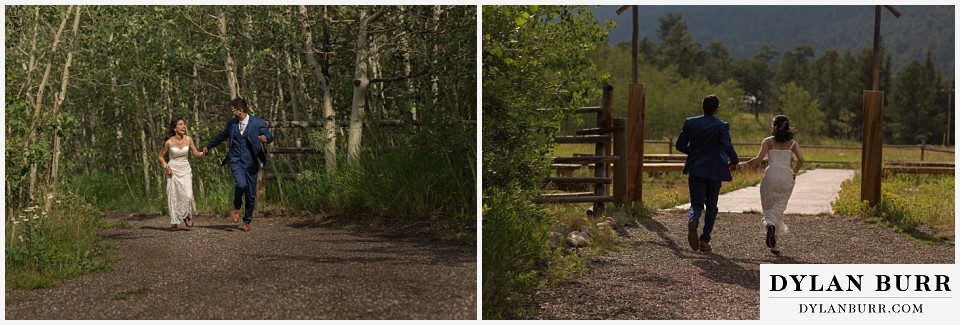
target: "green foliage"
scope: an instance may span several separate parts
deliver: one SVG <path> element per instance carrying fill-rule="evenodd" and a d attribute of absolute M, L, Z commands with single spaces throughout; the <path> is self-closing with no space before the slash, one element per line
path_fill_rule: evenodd
<path fill-rule="evenodd" d="M 685 78 L 679 71 L 677 65 L 660 68 L 651 64 L 641 64 L 639 74 L 641 83 L 645 84 L 646 90 L 645 139 L 666 139 L 677 136 L 685 118 L 702 114 L 700 103 L 703 97 L 709 94 L 716 94 L 722 98 L 720 118 L 726 120 L 745 107 L 741 99 L 744 94 L 735 81 L 729 80 L 715 85 L 700 77 Z M 614 116 L 627 116 L 628 92 L 632 77 L 630 69 L 625 68 L 631 66 L 629 47 L 611 47 L 601 44 L 591 55 L 599 71 L 607 71 L 611 73 L 609 82 L 614 88 Z M 733 125 L 732 130 L 742 126 Z"/>
<path fill-rule="evenodd" d="M 511 188 L 516 183 L 520 189 L 527 190 L 537 187 L 545 172 L 547 162 L 544 157 L 550 148 L 559 122 L 564 116 L 561 109 L 582 107 L 587 98 L 598 98 L 603 79 L 586 55 L 605 35 L 604 29 L 597 25 L 587 7 L 547 6 L 484 6 L 483 11 L 483 120 L 490 126 L 483 129 L 484 152 L 483 159 L 485 187 Z M 537 111 L 545 108 L 554 110 L 546 112 Z"/>
<path fill-rule="evenodd" d="M 859 139 L 862 131 L 862 92 L 872 88 L 873 53 L 871 48 L 824 49 L 818 57 L 815 46 L 799 43 L 781 55 L 773 44 L 756 44 L 757 49 L 751 57 L 737 60 L 731 58 L 731 52 L 725 44 L 715 41 L 705 47 L 693 42 L 687 25 L 680 13 L 668 12 L 659 18 L 658 44 L 646 38 L 639 44 L 640 82 L 647 84 L 645 133 L 648 139 L 670 138 L 679 119 L 698 114 L 698 100 L 708 93 L 715 93 L 725 100 L 721 106 L 721 115 L 741 110 L 751 113 L 756 124 L 765 125 L 769 123 L 763 116 L 785 114 L 798 121 L 797 126 L 808 139 L 820 141 L 825 137 L 841 139 Z M 885 136 L 897 143 L 935 143 L 944 138 L 949 84 L 935 67 L 934 59 L 928 50 L 925 64 L 914 63 L 902 68 L 893 81 L 891 51 L 903 51 L 902 47 L 888 50 L 885 39 L 881 44 L 878 77 L 879 90 L 886 92 L 889 103 L 885 120 L 889 127 L 884 128 Z M 618 93 L 625 93 L 630 77 L 627 67 L 631 66 L 630 46 L 626 42 L 612 46 L 600 45 L 592 56 L 600 71 L 611 72 L 610 83 Z M 627 96 L 615 95 L 615 108 L 619 116 L 625 116 Z M 733 130 L 747 125 L 731 124 Z M 744 46 L 742 41 L 730 46 Z M 711 8 L 721 11 L 725 8 Z"/>
<path fill-rule="evenodd" d="M 892 139 L 894 143 L 909 144 L 919 143 L 923 141 L 930 143 L 940 140 L 946 128 L 948 110 L 955 108 L 940 104 L 938 100 L 940 91 L 951 87 L 942 85 L 938 82 L 936 72 L 928 58 L 927 64 L 922 64 L 916 61 L 912 62 L 896 75 L 888 106 L 885 110 L 892 121 L 885 129 L 892 133 Z"/>
<path fill-rule="evenodd" d="M 101 210 L 111 211 L 148 212 L 160 211 L 166 204 L 166 197 L 161 195 L 164 191 L 148 197 L 142 194 L 141 183 L 136 182 L 137 178 L 130 178 L 111 173 L 95 171 L 88 174 L 77 175 L 71 178 L 67 185 L 68 190 L 77 193 L 83 193 L 89 203 Z"/>
<path fill-rule="evenodd" d="M 400 140 L 401 144 L 395 147 L 384 147 L 362 153 L 355 165 L 345 165 L 333 176 L 327 174 L 319 164 L 299 170 L 297 180 L 277 180 L 268 195 L 282 206 L 319 211 L 382 215 L 396 223 L 408 224 L 419 221 L 448 223 L 452 226 L 476 228 L 476 164 L 475 133 L 472 128 L 454 124 L 442 124 L 440 120 L 426 124 L 423 130 Z"/>
<path fill-rule="evenodd" d="M 800 87 L 794 82 L 790 82 L 781 86 L 779 90 L 780 94 L 781 109 L 784 115 L 788 116 L 791 121 L 791 126 L 795 128 L 806 137 L 811 138 L 818 137 L 824 133 L 825 129 L 825 122 L 824 113 L 821 111 L 819 103 L 816 99 L 811 98 L 810 94 L 804 89 Z"/>
<path fill-rule="evenodd" d="M 494 188 L 485 192 L 482 226 L 483 234 L 482 268 L 483 290 L 483 319 L 522 318 L 534 313 L 533 291 L 546 284 L 559 281 L 582 271 L 582 263 L 574 256 L 564 257 L 561 248 L 553 248 L 549 245 L 547 220 L 543 210 L 528 198 L 518 197 L 513 193 Z"/>
<path fill-rule="evenodd" d="M 932 237 L 953 237 L 954 213 L 954 180 L 953 176 L 936 175 L 893 174 L 885 176 L 882 181 L 882 196 L 880 204 L 871 207 L 866 201 L 860 202 L 861 179 L 859 173 L 855 178 L 842 182 L 839 197 L 832 205 L 835 213 L 841 215 L 851 215 L 874 219 L 881 223 L 913 236 L 926 239 Z M 927 234 L 920 231 L 921 225 L 930 232 L 932 228 L 933 234 Z"/>
<path fill-rule="evenodd" d="M 583 6 L 483 6 L 483 161 L 484 231 L 483 256 L 483 318 L 507 318 L 523 316 L 532 312 L 532 291 L 547 281 L 576 268 L 576 260 L 564 259 L 557 249 L 551 249 L 547 243 L 547 224 L 542 210 L 531 203 L 531 195 L 537 191 L 548 171 L 547 153 L 552 149 L 554 136 L 566 114 L 562 109 L 583 107 L 587 98 L 598 98 L 605 78 L 597 71 L 587 55 L 605 36 L 611 25 L 598 26 L 589 9 Z"/>
<path fill-rule="evenodd" d="M 25 289 L 42 288 L 56 286 L 62 279 L 109 268 L 109 246 L 99 238 L 95 230 L 101 211 L 86 202 L 83 197 L 72 193 L 67 193 L 60 195 L 47 195 L 44 200 L 50 201 L 51 210 L 45 211 L 39 206 L 32 206 L 22 210 L 16 210 L 8 214 L 5 221 L 6 239 L 5 253 L 6 283 L 9 288 Z"/>

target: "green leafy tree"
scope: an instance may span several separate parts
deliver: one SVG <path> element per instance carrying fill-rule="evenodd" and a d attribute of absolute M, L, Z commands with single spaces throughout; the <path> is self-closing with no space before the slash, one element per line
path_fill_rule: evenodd
<path fill-rule="evenodd" d="M 673 65 L 677 65 L 681 75 L 685 77 L 691 77 L 699 73 L 703 64 L 704 56 L 701 52 L 699 44 L 693 42 L 686 24 L 679 13 L 669 13 L 659 18 L 660 24 L 657 31 L 657 34 L 661 41 L 659 48 L 659 63 L 661 67 Z"/>
<path fill-rule="evenodd" d="M 790 82 L 795 82 L 800 86 L 808 90 L 812 88 L 811 74 L 813 69 L 811 61 L 815 58 L 815 52 L 812 46 L 803 43 L 784 53 L 783 57 L 779 64 L 778 78 L 781 84 L 786 84 Z"/>
<path fill-rule="evenodd" d="M 938 89 L 937 75 L 928 52 L 925 64 L 914 61 L 907 65 L 894 79 L 894 86 L 890 96 L 890 103 L 886 110 L 886 114 L 890 116 L 892 122 L 887 124 L 892 133 L 893 139 L 896 143 L 907 144 L 915 144 L 925 141 L 939 140 L 944 128 L 946 113 L 942 105 L 937 105 Z"/>
<path fill-rule="evenodd" d="M 562 109 L 582 107 L 587 98 L 598 98 L 604 79 L 587 56 L 597 43 L 603 41 L 610 26 L 599 26 L 588 8 L 581 6 L 483 6 L 483 12 L 483 164 L 483 192 L 485 208 L 483 223 L 483 292 L 484 318 L 500 318 L 517 316 L 530 305 L 530 292 L 542 282 L 542 269 L 552 254 L 545 244 L 546 226 L 539 208 L 529 206 L 531 197 L 539 187 L 548 170 L 547 154 L 553 145 L 553 137 L 566 115 Z"/>
<path fill-rule="evenodd" d="M 772 60 L 778 55 L 772 44 L 764 44 L 759 51 L 752 58 L 736 62 L 734 72 L 735 80 L 739 81 L 741 87 L 745 93 L 745 100 L 750 110 L 754 115 L 757 122 L 763 124 L 759 118 L 760 112 L 768 112 L 770 107 L 771 101 L 775 99 L 775 71 L 771 65 Z"/>
<path fill-rule="evenodd" d="M 818 137 L 823 134 L 826 122 L 818 101 L 810 95 L 810 93 L 792 81 L 780 86 L 779 93 L 780 106 L 783 113 L 791 119 L 791 124 L 795 127 L 808 139 Z"/>
<path fill-rule="evenodd" d="M 703 74 L 707 80 L 714 84 L 718 84 L 731 79 L 733 76 L 733 60 L 730 56 L 730 51 L 722 42 L 714 41 L 708 45 L 705 58 L 703 70 Z"/>

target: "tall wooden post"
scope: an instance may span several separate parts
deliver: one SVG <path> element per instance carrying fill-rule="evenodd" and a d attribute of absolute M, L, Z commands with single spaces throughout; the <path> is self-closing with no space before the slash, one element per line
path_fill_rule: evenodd
<path fill-rule="evenodd" d="M 626 123 L 626 118 L 613 118 L 613 125 L 615 129 L 613 133 L 613 144 L 614 155 L 620 159 L 614 163 L 613 180 L 612 179 L 613 187 L 614 203 L 618 206 L 622 206 L 627 194 L 627 152 L 631 144 L 627 140 L 627 134 L 625 129 Z"/>
<path fill-rule="evenodd" d="M 875 206 L 880 203 L 881 197 L 882 159 L 882 115 L 884 97 L 884 93 L 880 91 L 873 91 L 865 90 L 863 96 L 863 131 L 862 135 L 863 141 L 861 162 L 862 166 L 861 191 L 861 201 L 869 201 L 870 206 Z"/>
<path fill-rule="evenodd" d="M 612 110 L 612 95 L 613 87 L 607 84 L 603 89 L 603 93 L 601 103 L 601 110 L 597 115 L 598 128 L 608 128 L 613 125 Z M 609 154 L 611 142 L 598 142 L 595 146 L 595 155 L 599 157 L 606 156 Z M 595 172 L 594 176 L 598 178 L 607 178 L 608 163 L 604 162 L 597 162 L 595 165 Z M 594 195 L 599 196 L 603 196 L 607 195 L 607 185 L 598 183 L 594 185 Z M 595 202 L 593 212 L 595 216 L 603 215 L 605 211 L 605 206 L 603 202 Z"/>
<path fill-rule="evenodd" d="M 627 202 L 642 202 L 642 188 L 644 144 L 645 95 L 645 84 L 639 83 L 631 83 L 628 98 L 628 115 L 626 123 L 627 135 L 627 153 L 625 159 L 620 161 L 627 164 Z"/>

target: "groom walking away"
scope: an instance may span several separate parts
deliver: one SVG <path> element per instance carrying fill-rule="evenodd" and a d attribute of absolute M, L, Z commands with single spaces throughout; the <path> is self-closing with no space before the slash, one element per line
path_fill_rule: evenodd
<path fill-rule="evenodd" d="M 266 162 L 266 156 L 262 145 L 273 141 L 273 137 L 266 124 L 262 119 L 249 115 L 246 101 L 240 98 L 236 98 L 229 102 L 234 118 L 228 121 L 224 129 L 211 140 L 203 149 L 204 154 L 224 141 L 229 139 L 229 151 L 221 166 L 229 165 L 235 180 L 234 209 L 230 215 L 232 222 L 236 223 L 240 221 L 239 212 L 244 196 L 246 199 L 245 211 L 241 228 L 245 232 L 249 232 L 255 204 L 257 176 L 259 171 Z"/>
<path fill-rule="evenodd" d="M 690 175 L 688 183 L 691 203 L 688 213 L 688 241 L 694 251 L 711 251 L 710 241 L 712 229 L 718 213 L 718 199 L 721 181 L 732 181 L 731 170 L 736 170 L 739 160 L 732 144 L 729 132 L 729 124 L 716 118 L 720 102 L 716 95 L 712 94 L 703 98 L 701 106 L 703 115 L 686 119 L 675 146 L 678 151 L 687 154 L 683 172 Z M 706 211 L 702 235 L 698 236 L 699 218 L 706 204 Z"/>

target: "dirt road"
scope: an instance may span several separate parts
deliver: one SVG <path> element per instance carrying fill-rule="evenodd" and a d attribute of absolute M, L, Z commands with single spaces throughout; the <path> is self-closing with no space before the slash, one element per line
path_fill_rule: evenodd
<path fill-rule="evenodd" d="M 112 218 L 129 222 L 132 227 L 108 229 L 101 232 L 118 248 L 112 270 L 90 274 L 66 281 L 56 288 L 23 291 L 6 290 L 6 319 L 476 319 L 476 248 L 420 239 L 400 239 L 382 235 L 359 233 L 326 226 L 324 220 L 311 217 L 263 217 L 254 219 L 252 232 L 243 233 L 225 217 L 197 217 L 193 229 L 170 232 L 167 217 L 132 215 Z"/>

